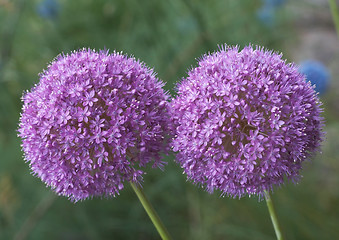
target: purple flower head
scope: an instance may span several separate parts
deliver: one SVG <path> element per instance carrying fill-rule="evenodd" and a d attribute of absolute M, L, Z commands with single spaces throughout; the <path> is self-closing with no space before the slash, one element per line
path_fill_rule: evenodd
<path fill-rule="evenodd" d="M 293 64 L 288 64 L 277 54 L 259 47 L 253 48 L 249 46 L 240 51 L 237 47 L 224 46 L 218 52 L 204 56 L 200 59 L 198 67 L 192 69 L 178 86 L 178 94 L 171 104 L 172 118 L 175 125 L 175 136 L 172 142 L 173 150 L 177 152 L 176 159 L 184 170 L 190 180 L 205 187 L 210 193 L 219 188 L 222 194 L 240 198 L 247 194 L 262 196 L 265 190 L 272 190 L 274 185 L 281 185 L 286 178 L 297 182 L 300 177 L 301 164 L 318 149 L 323 135 L 323 119 L 320 115 L 321 110 L 318 98 L 310 83 L 306 82 L 304 77 Z"/>
<path fill-rule="evenodd" d="M 39 83 L 31 91 L 26 93 L 23 98 L 24 104 L 20 120 L 19 135 L 22 139 L 22 146 L 26 160 L 30 165 L 32 172 L 60 195 L 68 196 L 73 202 L 95 196 L 115 196 L 123 187 L 124 181 L 131 181 L 138 182 L 142 180 L 143 169 L 147 164 L 152 163 L 154 167 L 162 167 L 164 163 L 161 159 L 161 154 L 169 151 L 166 136 L 170 131 L 170 122 L 168 114 L 168 95 L 162 88 L 164 84 L 155 77 L 155 73 L 141 62 L 116 52 L 110 54 L 106 51 L 97 52 L 85 49 L 66 55 L 61 55 L 52 62 L 46 71 L 41 74 Z"/>

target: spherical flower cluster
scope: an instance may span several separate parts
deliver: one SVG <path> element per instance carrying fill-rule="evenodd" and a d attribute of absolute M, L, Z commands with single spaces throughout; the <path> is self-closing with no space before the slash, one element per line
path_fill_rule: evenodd
<path fill-rule="evenodd" d="M 140 181 L 144 172 L 142 168 L 151 163 L 156 167 L 162 167 L 164 163 L 161 159 L 161 154 L 168 151 L 167 136 L 170 130 L 168 111 L 168 95 L 162 88 L 164 84 L 156 78 L 154 72 L 143 64 L 133 58 L 117 53 L 110 54 L 106 51 L 97 52 L 84 49 L 68 55 L 61 55 L 52 62 L 46 71 L 41 74 L 39 83 L 31 91 L 26 93 L 23 98 L 24 104 L 20 120 L 19 135 L 22 139 L 22 148 L 33 172 L 60 195 L 68 196 L 73 202 L 95 196 L 108 196 L 118 194 L 123 187 L 124 181 Z"/>
<path fill-rule="evenodd" d="M 215 53 L 203 56 L 200 60 L 198 66 L 189 71 L 188 76 L 178 84 L 178 94 L 171 104 L 172 118 L 175 125 L 175 135 L 172 142 L 173 150 L 177 152 L 176 159 L 184 170 L 190 180 L 205 187 L 210 193 L 219 188 L 223 195 L 238 197 L 254 194 L 262 196 L 265 190 L 271 191 L 273 186 L 283 184 L 285 177 L 295 182 L 299 179 L 302 162 L 318 149 L 322 136 L 323 119 L 320 115 L 321 110 L 319 101 L 310 83 L 306 82 L 304 77 L 293 64 L 288 64 L 277 54 L 258 47 L 254 49 L 249 46 L 240 51 L 237 47 L 229 47 L 225 46 Z"/>
<path fill-rule="evenodd" d="M 312 85 L 315 85 L 315 90 L 320 94 L 324 94 L 327 90 L 329 86 L 330 78 L 330 74 L 327 68 L 320 62 L 313 60 L 306 60 L 301 63 L 299 68 L 299 72 L 300 72 L 306 76 L 306 80 L 311 82 Z"/>

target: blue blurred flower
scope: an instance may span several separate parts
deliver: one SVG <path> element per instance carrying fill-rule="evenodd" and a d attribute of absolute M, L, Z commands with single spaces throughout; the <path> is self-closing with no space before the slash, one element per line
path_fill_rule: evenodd
<path fill-rule="evenodd" d="M 313 86 L 314 84 L 315 86 L 315 90 L 320 93 L 318 94 L 323 94 L 327 91 L 329 84 L 330 79 L 330 75 L 329 71 L 326 66 L 324 66 L 321 62 L 313 60 L 306 60 L 301 63 L 299 68 L 299 72 L 305 75 L 308 82 L 309 80 Z"/>
<path fill-rule="evenodd" d="M 285 2 L 286 4 L 286 0 L 263 0 L 264 4 L 264 6 L 277 8 L 278 7 L 282 6 Z"/>
<path fill-rule="evenodd" d="M 37 9 L 38 14 L 42 17 L 45 18 L 55 19 L 58 15 L 60 10 L 60 6 L 58 2 L 55 0 L 44 0 L 38 4 Z"/>
<path fill-rule="evenodd" d="M 275 23 L 275 16 L 277 8 L 283 5 L 286 1 L 287 0 L 262 0 L 263 4 L 257 11 L 257 16 L 260 21 L 265 25 L 269 27 L 273 27 Z"/>
<path fill-rule="evenodd" d="M 273 7 L 270 7 L 265 5 L 263 6 L 257 10 L 257 16 L 260 21 L 266 26 L 271 27 L 275 24 L 275 12 Z"/>
<path fill-rule="evenodd" d="M 193 18 L 187 17 L 180 17 L 182 18 L 177 18 L 177 25 L 176 23 L 178 30 L 182 33 L 186 34 L 197 31 L 198 26 L 197 21 Z"/>

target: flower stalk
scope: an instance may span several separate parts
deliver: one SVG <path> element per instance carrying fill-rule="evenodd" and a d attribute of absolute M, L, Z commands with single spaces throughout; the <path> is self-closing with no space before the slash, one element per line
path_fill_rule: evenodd
<path fill-rule="evenodd" d="M 338 37 L 339 39 L 339 13 L 338 8 L 336 4 L 335 0 L 329 0 L 329 4 L 331 12 L 333 19 L 333 20 L 336 30 Z"/>
<path fill-rule="evenodd" d="M 153 207 L 150 202 L 147 198 L 143 190 L 133 182 L 130 182 L 131 185 L 134 191 L 138 197 L 145 210 L 150 218 L 153 224 L 157 230 L 159 234 L 163 240 L 171 240 L 171 238 L 166 228 L 162 222 L 160 218 Z"/>
<path fill-rule="evenodd" d="M 265 198 L 267 205 L 268 209 L 272 222 L 275 232 L 277 239 L 278 240 L 282 240 L 284 239 L 282 233 L 280 225 L 278 221 L 278 220 L 274 207 L 273 202 L 268 191 L 264 191 Z"/>

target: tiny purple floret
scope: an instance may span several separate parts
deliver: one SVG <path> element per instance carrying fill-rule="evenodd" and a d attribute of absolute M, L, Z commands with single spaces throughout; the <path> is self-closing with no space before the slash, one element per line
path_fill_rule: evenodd
<path fill-rule="evenodd" d="M 173 150 L 177 152 L 176 159 L 190 180 L 205 187 L 207 191 L 212 192 L 217 188 L 225 195 L 239 198 L 248 195 L 254 195 L 263 196 L 264 190 L 271 191 L 274 185 L 281 185 L 287 179 L 297 182 L 300 178 L 300 172 L 303 162 L 319 149 L 323 134 L 324 119 L 319 115 L 322 111 L 320 102 L 312 86 L 298 70 L 294 64 L 287 64 L 281 55 L 258 47 L 247 46 L 242 51 L 237 47 L 222 46 L 219 51 L 212 54 L 204 55 L 200 60 L 197 67 L 189 71 L 188 77 L 183 79 L 178 85 L 178 95 L 171 103 L 172 118 L 176 129 L 172 144 Z"/>
<path fill-rule="evenodd" d="M 30 91 L 24 94 L 22 114 L 20 118 L 19 135 L 22 139 L 22 147 L 25 154 L 25 159 L 30 165 L 33 174 L 37 176 L 57 193 L 68 197 L 74 202 L 95 196 L 115 196 L 123 187 L 125 181 L 141 182 L 144 172 L 143 168 L 150 163 L 155 167 L 162 168 L 164 164 L 161 155 L 168 152 L 168 136 L 170 129 L 168 102 L 169 95 L 162 89 L 164 85 L 145 64 L 133 58 L 115 52 L 111 54 L 106 51 L 95 52 L 89 49 L 83 49 L 67 55 L 59 55 L 40 76 L 40 82 Z"/>

